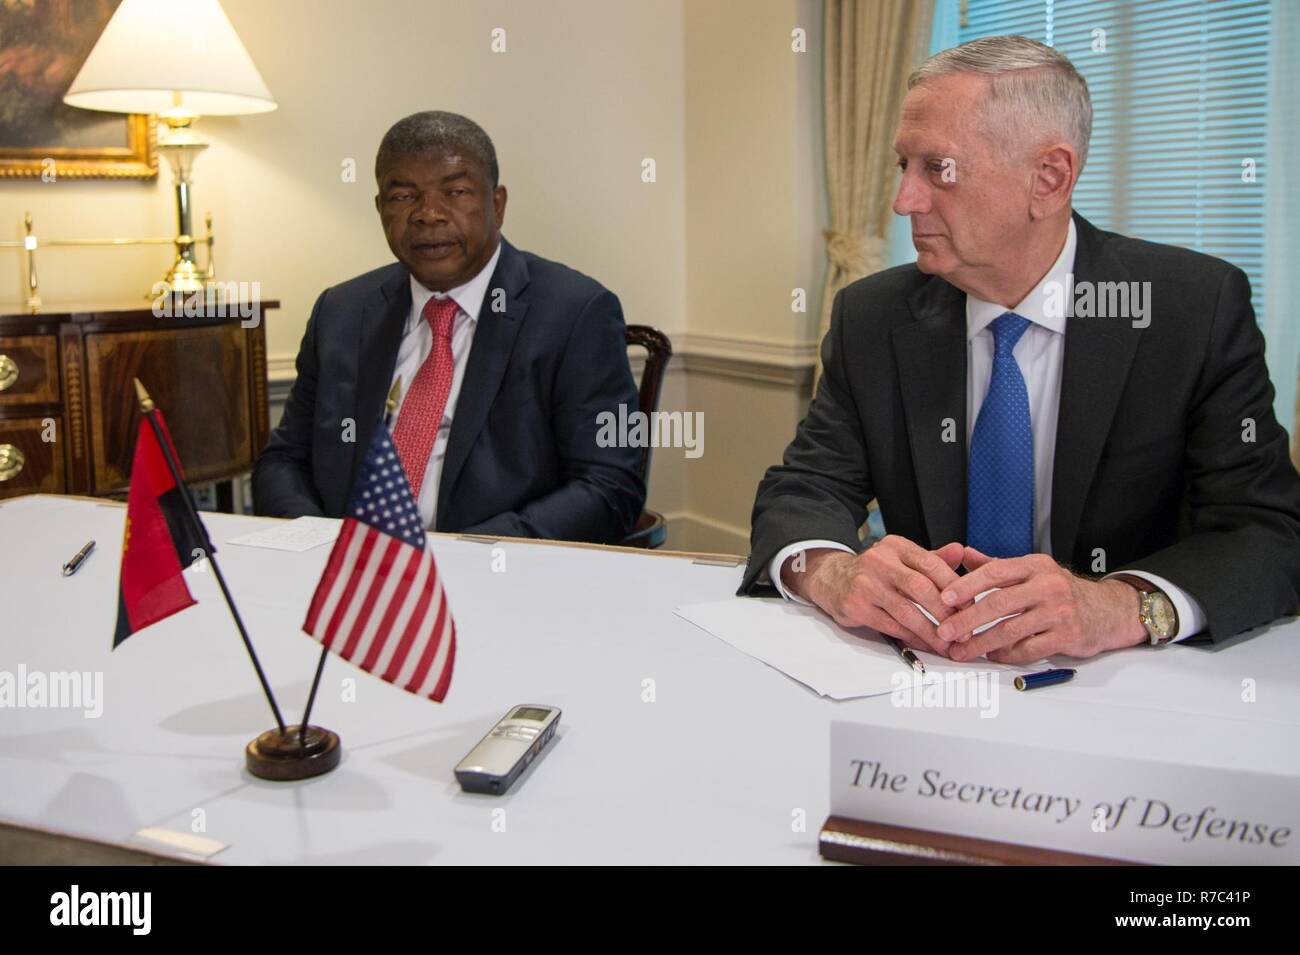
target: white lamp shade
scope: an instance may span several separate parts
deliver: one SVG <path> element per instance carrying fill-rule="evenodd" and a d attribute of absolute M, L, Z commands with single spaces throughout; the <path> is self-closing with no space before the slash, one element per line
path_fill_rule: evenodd
<path fill-rule="evenodd" d="M 278 106 L 217 0 L 123 0 L 62 100 L 72 107 L 127 113 L 160 113 L 174 106 L 174 91 L 180 91 L 184 107 L 200 115 L 228 115 L 267 112 Z"/>

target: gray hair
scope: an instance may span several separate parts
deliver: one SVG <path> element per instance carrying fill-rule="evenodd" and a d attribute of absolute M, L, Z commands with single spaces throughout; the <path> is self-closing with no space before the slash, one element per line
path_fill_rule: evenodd
<path fill-rule="evenodd" d="M 935 77 L 963 72 L 981 73 L 990 76 L 988 95 L 982 106 L 980 117 L 990 134 L 1008 136 L 1023 146 L 1057 134 L 1076 148 L 1081 170 L 1086 160 L 1092 128 L 1092 107 L 1086 81 L 1066 56 L 1053 48 L 1024 36 L 1006 35 L 977 39 L 931 56 L 908 77 L 908 90 Z"/>
<path fill-rule="evenodd" d="M 458 153 L 476 160 L 494 188 L 498 185 L 499 171 L 494 145 L 486 132 L 475 122 L 459 114 L 442 111 L 424 111 L 407 116 L 392 126 L 383 137 L 376 156 L 375 165 L 376 180 L 381 179 L 383 171 L 399 158 L 431 152 L 438 153 Z"/>

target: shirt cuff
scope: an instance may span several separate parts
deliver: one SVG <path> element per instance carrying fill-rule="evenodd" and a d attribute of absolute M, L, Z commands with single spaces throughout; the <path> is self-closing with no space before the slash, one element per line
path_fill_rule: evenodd
<path fill-rule="evenodd" d="M 1164 578 L 1149 572 L 1132 569 L 1126 569 L 1115 573 L 1124 573 L 1144 579 L 1157 587 L 1164 592 L 1174 606 L 1178 616 L 1178 628 L 1172 637 L 1170 642 L 1177 642 L 1197 634 L 1204 630 L 1207 622 L 1205 612 L 1197 600 L 1185 591 Z M 1116 575 L 1109 573 L 1103 580 Z"/>
<path fill-rule="evenodd" d="M 810 606 L 810 602 L 787 590 L 781 579 L 781 569 L 787 559 L 800 552 L 818 549 L 832 549 L 850 553 L 855 553 L 852 549 L 839 542 L 826 540 L 807 540 L 788 545 L 777 553 L 768 566 L 768 573 L 770 580 L 784 599 Z"/>

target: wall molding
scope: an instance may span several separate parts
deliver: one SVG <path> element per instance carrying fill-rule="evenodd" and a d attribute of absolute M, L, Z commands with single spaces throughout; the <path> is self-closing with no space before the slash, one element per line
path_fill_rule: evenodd
<path fill-rule="evenodd" d="M 283 385 L 283 393 L 287 395 L 288 387 L 296 377 L 296 355 L 292 354 L 268 355 L 267 364 L 267 370 L 268 382 L 271 387 L 270 396 L 273 401 L 279 385 Z"/>
<path fill-rule="evenodd" d="M 713 356 L 726 359 L 734 357 L 751 363 L 790 368 L 810 367 L 816 363 L 819 345 L 818 341 L 792 342 L 741 335 L 686 331 L 677 333 L 673 340 L 681 340 L 683 353 L 698 356 Z"/>
<path fill-rule="evenodd" d="M 772 384 L 793 388 L 802 388 L 811 381 L 816 366 L 819 346 L 817 342 L 785 342 L 748 336 L 687 332 L 681 334 L 680 352 L 686 372 L 717 378 Z"/>
<path fill-rule="evenodd" d="M 681 331 L 667 332 L 673 341 L 674 355 L 668 369 L 669 374 L 687 372 L 711 377 L 801 387 L 811 379 L 818 360 L 819 342 L 785 342 L 748 336 Z M 267 365 L 271 399 L 286 395 L 296 375 L 294 354 L 280 354 L 268 357 Z M 643 365 L 643 357 L 638 348 L 632 355 L 633 372 L 638 378 Z"/>

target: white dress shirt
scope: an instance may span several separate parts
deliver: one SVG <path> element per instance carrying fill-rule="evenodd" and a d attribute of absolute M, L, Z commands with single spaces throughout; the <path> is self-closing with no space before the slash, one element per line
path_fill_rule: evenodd
<path fill-rule="evenodd" d="M 394 427 L 404 404 L 405 394 L 433 347 L 433 330 L 421 315 L 430 298 L 452 298 L 458 306 L 451 333 L 451 347 L 454 364 L 452 382 L 417 503 L 425 527 L 433 530 L 442 467 L 456 406 L 471 348 L 478 317 L 488 290 L 488 286 L 500 255 L 500 243 L 484 268 L 468 282 L 445 293 L 435 293 L 421 285 L 414 276 L 410 277 L 412 304 L 398 352 L 393 380 L 402 379 L 402 390 L 393 420 Z"/>
<path fill-rule="evenodd" d="M 1061 379 L 1065 347 L 1066 316 L 1048 314 L 1049 288 L 1056 288 L 1055 301 L 1063 301 L 1070 284 L 1077 244 L 1076 226 L 1071 218 L 1063 248 L 1052 266 L 1030 293 L 1013 309 L 966 295 L 967 350 L 967 448 L 990 382 L 995 348 L 990 323 L 1009 310 L 1031 321 L 1012 351 L 1026 383 L 1033 438 L 1035 484 L 1035 551 L 1051 553 L 1051 498 Z M 1179 627 L 1174 639 L 1182 639 L 1205 629 L 1205 613 L 1194 598 L 1162 577 L 1146 572 L 1131 569 L 1128 573 L 1147 579 L 1167 594 L 1178 613 Z M 849 551 L 842 543 L 819 540 L 798 542 L 780 550 L 769 565 L 769 575 L 781 594 L 788 599 L 800 599 L 787 592 L 780 578 L 780 568 L 793 553 L 824 547 Z"/>

